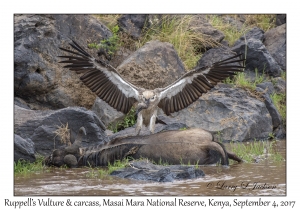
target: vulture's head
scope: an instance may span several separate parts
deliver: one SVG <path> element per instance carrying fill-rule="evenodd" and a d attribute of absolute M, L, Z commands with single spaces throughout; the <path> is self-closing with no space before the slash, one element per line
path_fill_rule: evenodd
<path fill-rule="evenodd" d="M 142 98 L 143 102 L 147 105 L 147 107 L 151 104 L 152 104 L 156 101 L 157 97 L 157 95 L 152 91 L 147 90 L 142 93 Z"/>

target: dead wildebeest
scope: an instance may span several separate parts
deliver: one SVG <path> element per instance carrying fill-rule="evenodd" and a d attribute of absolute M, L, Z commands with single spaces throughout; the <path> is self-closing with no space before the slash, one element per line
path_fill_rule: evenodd
<path fill-rule="evenodd" d="M 81 156 L 78 161 L 78 166 L 83 166 L 87 165 L 94 166 L 105 166 L 118 160 L 131 156 L 133 159 L 146 158 L 157 163 L 180 164 L 202 165 L 219 163 L 223 165 L 229 165 L 229 158 L 239 162 L 243 161 L 234 154 L 227 152 L 223 144 L 213 141 L 213 136 L 210 132 L 197 128 L 196 129 L 192 129 L 176 131 L 168 131 L 146 136 L 134 136 L 121 139 L 120 138 L 114 139 L 105 144 L 94 147 L 86 148 L 80 148 Z"/>

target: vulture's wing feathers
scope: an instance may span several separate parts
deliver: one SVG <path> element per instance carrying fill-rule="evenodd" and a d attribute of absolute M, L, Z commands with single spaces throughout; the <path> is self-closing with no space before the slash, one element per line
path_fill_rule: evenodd
<path fill-rule="evenodd" d="M 170 85 L 164 88 L 156 88 L 160 93 L 159 97 L 160 101 L 158 105 L 168 116 L 171 113 L 176 112 L 188 106 L 195 101 L 204 93 L 205 93 L 212 88 L 219 82 L 230 76 L 234 75 L 238 72 L 243 72 L 244 65 L 239 64 L 245 60 L 241 58 L 241 54 L 239 54 L 224 60 L 214 63 L 210 66 L 201 68 L 197 68 L 188 72 L 176 81 Z"/>
<path fill-rule="evenodd" d="M 60 62 L 61 63 L 65 63 L 69 64 L 63 67 L 68 69 L 77 73 L 84 73 L 80 78 L 86 86 L 90 88 L 100 98 L 106 102 L 115 109 L 124 113 L 127 113 L 131 108 L 134 102 L 138 100 L 138 88 L 133 85 L 122 78 L 119 74 L 115 68 L 101 60 L 97 60 L 89 54 L 74 41 L 69 45 L 76 51 L 74 51 L 62 48 L 59 49 L 69 53 L 69 55 L 59 56 L 59 57 L 67 59 Z"/>

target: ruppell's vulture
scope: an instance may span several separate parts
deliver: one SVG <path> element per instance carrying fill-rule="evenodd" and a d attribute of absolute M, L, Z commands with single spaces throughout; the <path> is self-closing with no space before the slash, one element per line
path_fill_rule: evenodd
<path fill-rule="evenodd" d="M 241 54 L 236 55 L 221 61 L 213 63 L 212 65 L 200 68 L 196 68 L 186 73 L 173 83 L 163 88 L 157 88 L 153 90 L 148 90 L 134 85 L 124 79 L 113 66 L 100 59 L 96 59 L 89 54 L 73 40 L 70 46 L 76 51 L 60 48 L 60 49 L 69 53 L 68 56 L 58 56 L 66 59 L 59 63 L 69 63 L 63 68 L 69 68 L 69 70 L 74 71 L 79 74 L 84 73 L 80 78 L 83 83 L 94 92 L 100 98 L 106 102 L 115 109 L 127 114 L 135 102 L 138 102 L 137 109 L 138 114 L 137 119 L 136 132 L 138 135 L 144 123 L 153 134 L 154 130 L 158 107 L 162 109 L 166 115 L 176 112 L 187 107 L 194 102 L 203 94 L 215 86 L 219 82 L 229 77 L 234 75 L 238 72 L 242 72 L 244 68 L 244 63 L 245 59 L 241 58 Z"/>

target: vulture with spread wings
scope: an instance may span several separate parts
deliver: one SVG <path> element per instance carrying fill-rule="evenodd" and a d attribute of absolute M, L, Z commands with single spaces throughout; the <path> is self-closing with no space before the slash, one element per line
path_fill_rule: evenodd
<path fill-rule="evenodd" d="M 90 55 L 73 40 L 70 46 L 76 51 L 60 48 L 60 49 L 71 54 L 64 56 L 58 56 L 67 59 L 60 62 L 69 64 L 63 67 L 73 71 L 84 74 L 80 78 L 83 83 L 94 92 L 100 98 L 109 104 L 112 108 L 127 114 L 135 102 L 138 102 L 137 109 L 137 120 L 136 131 L 138 135 L 144 123 L 153 134 L 154 130 L 158 107 L 162 109 L 166 115 L 176 112 L 187 107 L 198 99 L 204 93 L 211 89 L 219 82 L 230 76 L 234 75 L 238 72 L 242 72 L 244 67 L 241 63 L 245 63 L 240 54 L 218 62 L 216 62 L 209 66 L 200 68 L 196 68 L 188 72 L 171 84 L 163 88 L 157 88 L 153 90 L 148 90 L 134 85 L 122 78 L 115 68 L 100 59 L 96 59 Z"/>

